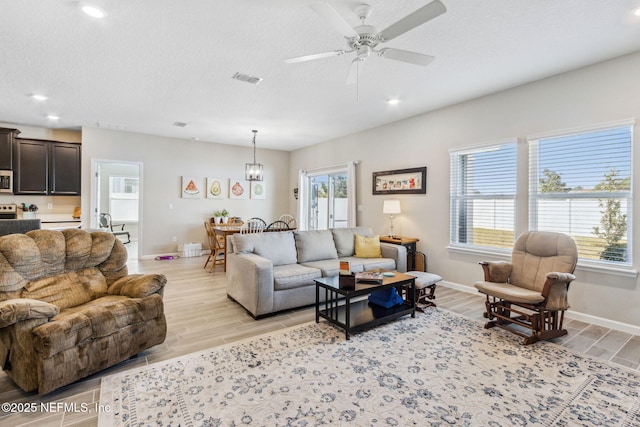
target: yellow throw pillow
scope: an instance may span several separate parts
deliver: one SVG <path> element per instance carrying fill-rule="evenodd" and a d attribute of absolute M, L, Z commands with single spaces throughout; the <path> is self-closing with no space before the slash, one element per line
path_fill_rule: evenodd
<path fill-rule="evenodd" d="M 382 256 L 379 235 L 371 236 L 362 236 L 355 234 L 355 257 L 366 258 L 381 258 Z"/>

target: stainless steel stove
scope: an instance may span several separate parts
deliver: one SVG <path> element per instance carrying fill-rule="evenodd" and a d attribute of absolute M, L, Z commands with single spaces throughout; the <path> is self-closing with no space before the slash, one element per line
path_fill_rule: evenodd
<path fill-rule="evenodd" d="M 16 219 L 17 217 L 17 205 L 15 204 L 0 204 L 0 219 Z"/>

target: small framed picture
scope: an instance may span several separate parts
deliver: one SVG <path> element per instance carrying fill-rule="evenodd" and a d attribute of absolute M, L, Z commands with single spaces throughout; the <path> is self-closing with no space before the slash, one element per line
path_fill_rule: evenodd
<path fill-rule="evenodd" d="M 186 176 L 182 176 L 182 188 L 181 192 L 182 194 L 182 198 L 202 198 L 201 183 L 201 177 Z"/>
<path fill-rule="evenodd" d="M 223 199 L 227 197 L 228 179 L 214 178 L 207 177 L 207 189 L 206 193 L 208 199 Z"/>
<path fill-rule="evenodd" d="M 229 182 L 229 199 L 248 199 L 249 197 L 250 188 L 249 181 L 243 180 L 237 180 L 231 179 Z"/>
<path fill-rule="evenodd" d="M 262 200 L 266 199 L 266 191 L 265 183 L 261 181 L 252 181 L 250 185 L 251 191 L 251 199 L 257 199 Z"/>

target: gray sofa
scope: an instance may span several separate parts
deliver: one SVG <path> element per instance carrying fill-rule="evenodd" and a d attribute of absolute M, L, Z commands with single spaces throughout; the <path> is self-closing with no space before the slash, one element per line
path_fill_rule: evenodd
<path fill-rule="evenodd" d="M 406 272 L 407 253 L 405 247 L 381 242 L 382 258 L 355 258 L 355 235 L 372 235 L 372 229 L 365 227 L 355 227 L 325 230 L 270 232 L 251 234 L 235 234 L 228 237 L 227 246 L 227 296 L 242 305 L 253 317 L 257 318 L 287 309 L 315 304 L 315 278 L 339 275 L 339 261 L 345 260 L 350 262 L 352 272 L 367 271 L 379 268 L 389 269 Z"/>

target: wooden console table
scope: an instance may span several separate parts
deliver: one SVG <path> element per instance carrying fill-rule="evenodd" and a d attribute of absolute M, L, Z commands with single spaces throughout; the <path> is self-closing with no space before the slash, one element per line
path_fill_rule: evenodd
<path fill-rule="evenodd" d="M 405 247 L 407 250 L 407 271 L 411 271 L 415 270 L 416 264 L 416 255 L 417 249 L 416 244 L 419 240 L 418 238 L 399 236 L 380 236 L 380 241 L 382 242 L 400 245 Z"/>

